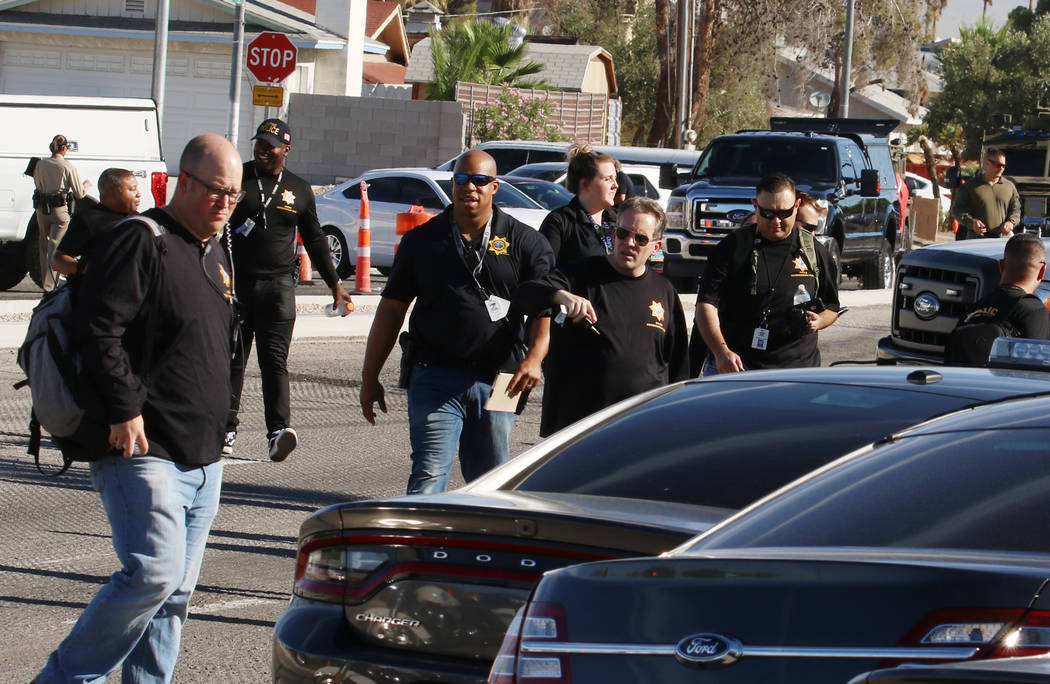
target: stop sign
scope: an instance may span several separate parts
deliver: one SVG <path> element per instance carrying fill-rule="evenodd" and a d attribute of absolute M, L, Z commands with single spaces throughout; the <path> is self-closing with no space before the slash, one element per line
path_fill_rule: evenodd
<path fill-rule="evenodd" d="M 260 82 L 280 82 L 293 73 L 296 63 L 297 50 L 288 37 L 284 34 L 272 32 L 263 32 L 248 44 L 247 51 L 247 67 Z"/>

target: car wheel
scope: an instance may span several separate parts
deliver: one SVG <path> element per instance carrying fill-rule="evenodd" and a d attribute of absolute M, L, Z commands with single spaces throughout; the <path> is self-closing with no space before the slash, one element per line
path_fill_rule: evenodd
<path fill-rule="evenodd" d="M 25 264 L 27 268 L 28 274 L 34 283 L 39 287 L 43 287 L 43 275 L 40 262 L 39 253 L 39 230 L 35 214 L 29 221 L 23 242 Z"/>
<path fill-rule="evenodd" d="M 327 239 L 331 256 L 337 275 L 341 279 L 345 279 L 354 274 L 354 265 L 351 258 L 345 238 L 340 230 L 332 226 L 324 226 L 323 231 Z"/>
<path fill-rule="evenodd" d="M 26 274 L 26 253 L 21 242 L 12 242 L 0 244 L 0 290 L 8 290 L 22 281 Z"/>
<path fill-rule="evenodd" d="M 893 275 L 893 263 L 890 243 L 883 237 L 879 251 L 875 259 L 867 264 L 863 277 L 863 289 L 884 289 L 890 287 Z"/>
<path fill-rule="evenodd" d="M 833 272 L 833 279 L 837 288 L 841 283 L 842 277 L 841 254 L 841 247 L 838 239 L 833 237 L 826 245 L 829 255 L 829 259 Z"/>

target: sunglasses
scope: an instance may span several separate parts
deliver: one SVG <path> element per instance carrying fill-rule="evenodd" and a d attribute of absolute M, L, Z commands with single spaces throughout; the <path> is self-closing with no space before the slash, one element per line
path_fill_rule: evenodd
<path fill-rule="evenodd" d="M 244 190 L 234 191 L 212 186 L 204 182 L 187 170 L 182 169 L 182 173 L 203 187 L 206 191 L 206 195 L 212 202 L 217 203 L 226 198 L 230 204 L 235 204 L 241 201 L 245 197 L 246 193 Z"/>
<path fill-rule="evenodd" d="M 776 218 L 783 220 L 787 219 L 796 211 L 796 207 L 781 210 L 767 209 L 756 205 L 757 211 L 762 218 L 769 220 Z"/>
<path fill-rule="evenodd" d="M 1006 165 L 1005 162 L 999 162 L 988 159 L 986 163 L 991 165 L 997 168 L 1005 168 Z"/>
<path fill-rule="evenodd" d="M 626 240 L 629 236 L 633 236 L 635 243 L 640 247 L 645 247 L 650 243 L 651 238 L 645 235 L 617 226 L 614 231 L 616 238 L 620 240 Z"/>
<path fill-rule="evenodd" d="M 480 174 L 454 173 L 453 180 L 456 185 L 464 186 L 470 183 L 477 187 L 482 187 L 487 185 L 497 179 L 493 176 Z"/>

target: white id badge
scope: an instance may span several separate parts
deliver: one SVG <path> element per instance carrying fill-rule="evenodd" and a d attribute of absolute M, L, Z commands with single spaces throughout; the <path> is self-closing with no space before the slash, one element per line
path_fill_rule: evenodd
<path fill-rule="evenodd" d="M 255 226 L 255 221 L 248 217 L 242 225 L 235 230 L 235 233 L 247 237 Z"/>
<path fill-rule="evenodd" d="M 485 305 L 490 317 L 493 322 L 497 322 L 505 318 L 509 311 L 510 305 L 510 301 L 494 295 L 490 295 L 485 301 Z"/>
<path fill-rule="evenodd" d="M 770 330 L 760 327 L 755 329 L 751 345 L 753 349 L 759 350 L 763 350 L 767 349 Z"/>

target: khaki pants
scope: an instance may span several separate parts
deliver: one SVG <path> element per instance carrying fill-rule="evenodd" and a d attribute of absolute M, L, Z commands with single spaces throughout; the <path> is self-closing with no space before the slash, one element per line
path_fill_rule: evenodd
<path fill-rule="evenodd" d="M 58 274 L 51 270 L 50 262 L 69 225 L 70 217 L 68 209 L 64 206 L 52 208 L 51 215 L 46 215 L 40 207 L 36 211 L 36 215 L 39 233 L 39 254 L 42 279 L 42 287 L 45 292 L 53 290 L 56 286 L 56 278 Z"/>

